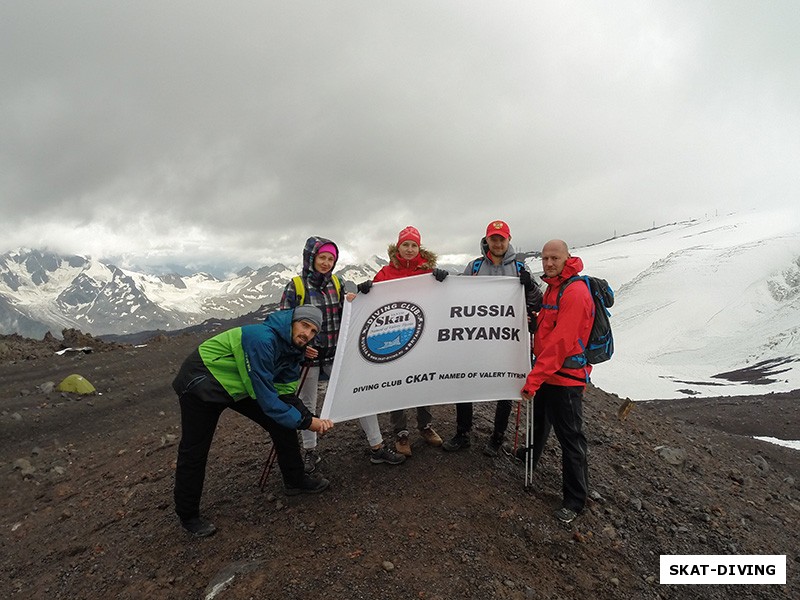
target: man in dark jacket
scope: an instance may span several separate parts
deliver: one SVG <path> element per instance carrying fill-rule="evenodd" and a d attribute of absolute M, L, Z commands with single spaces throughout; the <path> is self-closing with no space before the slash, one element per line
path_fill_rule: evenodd
<path fill-rule="evenodd" d="M 561 285 L 584 268 L 580 258 L 571 256 L 566 243 L 561 240 L 551 240 L 544 245 L 541 258 L 544 272 L 543 279 L 548 285 L 537 321 L 534 343 L 535 363 L 521 392 L 522 398 L 533 402 L 533 430 L 532 465 L 534 470 L 543 451 L 552 426 L 560 444 L 562 452 L 562 506 L 554 515 L 563 523 L 570 523 L 584 508 L 588 492 L 587 442 L 582 427 L 582 399 L 584 388 L 589 379 L 592 367 L 580 358 L 591 331 L 594 318 L 594 303 L 587 286 L 580 284 L 567 285 L 558 299 Z"/>
<path fill-rule="evenodd" d="M 488 224 L 485 237 L 481 241 L 481 249 L 482 255 L 469 263 L 464 270 L 464 275 L 492 276 L 507 276 L 518 277 L 524 288 L 529 319 L 535 317 L 535 313 L 541 308 L 542 296 L 541 290 L 532 280 L 531 273 L 523 262 L 517 260 L 516 254 L 511 244 L 510 228 L 504 221 L 496 220 Z M 447 451 L 455 451 L 471 446 L 470 435 L 473 423 L 473 404 L 468 402 L 456 404 L 457 430 L 455 436 L 443 443 L 442 448 Z M 483 450 L 488 456 L 497 456 L 504 440 L 512 405 L 512 400 L 501 400 L 497 402 L 494 423 L 494 430 Z"/>
<path fill-rule="evenodd" d="M 200 517 L 199 509 L 208 454 L 220 414 L 228 407 L 256 422 L 268 432 L 272 439 L 287 495 L 322 492 L 330 484 L 327 479 L 305 476 L 296 430 L 307 429 L 322 434 L 333 426 L 332 421 L 315 418 L 296 396 L 299 367 L 305 347 L 319 333 L 322 316 L 318 308 L 311 306 L 302 306 L 292 310 L 277 311 L 269 315 L 263 324 L 238 327 L 223 332 L 202 343 L 184 362 L 172 385 L 180 399 L 182 435 L 178 450 L 174 495 L 176 512 L 184 528 L 197 538 L 212 535 L 216 530 L 213 524 Z"/>

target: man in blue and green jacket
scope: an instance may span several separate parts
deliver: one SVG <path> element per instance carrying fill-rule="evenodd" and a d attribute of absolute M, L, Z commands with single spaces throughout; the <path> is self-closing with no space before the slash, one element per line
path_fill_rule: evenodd
<path fill-rule="evenodd" d="M 333 426 L 332 421 L 320 419 L 312 415 L 296 395 L 299 367 L 306 345 L 311 342 L 320 330 L 322 315 L 317 307 L 305 305 L 292 310 L 282 310 L 271 313 L 261 325 L 248 325 L 227 330 L 202 343 L 184 362 L 172 385 L 180 399 L 182 435 L 178 450 L 174 495 L 176 512 L 184 528 L 197 538 L 212 535 L 216 530 L 213 524 L 200 517 L 199 509 L 208 455 L 219 417 L 223 410 L 230 408 L 251 419 L 265 429 L 271 436 L 287 495 L 321 492 L 329 486 L 329 480 L 305 475 L 296 430 L 303 429 L 324 433 Z"/>

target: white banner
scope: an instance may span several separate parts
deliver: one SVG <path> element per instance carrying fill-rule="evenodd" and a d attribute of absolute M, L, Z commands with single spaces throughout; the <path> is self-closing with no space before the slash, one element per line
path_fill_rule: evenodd
<path fill-rule="evenodd" d="M 393 410 L 418 406 L 519 398 L 526 377 L 531 368 L 529 339 L 523 289 L 516 277 L 450 276 L 443 282 L 437 282 L 431 274 L 375 283 L 369 294 L 358 294 L 354 302 L 345 302 L 336 354 L 321 416 L 338 422 Z"/>

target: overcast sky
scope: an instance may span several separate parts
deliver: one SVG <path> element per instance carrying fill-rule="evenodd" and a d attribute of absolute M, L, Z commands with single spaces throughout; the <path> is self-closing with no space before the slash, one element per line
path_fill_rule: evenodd
<path fill-rule="evenodd" d="M 490 219 L 507 219 L 517 248 L 535 249 L 554 236 L 577 246 L 658 224 L 772 204 L 800 206 L 800 4 L 796 0 L 479 2 L 460 0 L 327 2 L 97 1 L 30 0 L 0 3 L 0 253 L 23 246 L 118 259 L 119 263 L 255 266 L 297 259 L 309 234 L 334 238 L 348 260 L 384 254 L 399 230 L 410 223 L 421 229 L 423 244 L 439 254 L 475 254 Z"/>

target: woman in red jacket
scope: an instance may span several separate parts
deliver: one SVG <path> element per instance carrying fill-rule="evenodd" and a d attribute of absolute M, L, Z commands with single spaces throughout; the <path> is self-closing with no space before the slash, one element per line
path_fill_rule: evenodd
<path fill-rule="evenodd" d="M 424 274 L 433 273 L 438 281 L 442 281 L 447 275 L 447 271 L 436 268 L 437 255 L 420 246 L 421 240 L 419 230 L 409 225 L 399 233 L 396 244 L 390 244 L 388 248 L 389 264 L 381 268 L 374 278 L 374 282 L 379 282 Z M 390 412 L 390 418 L 396 437 L 396 451 L 406 456 L 411 456 L 406 410 L 402 409 Z M 417 417 L 417 426 L 424 441 L 433 446 L 441 446 L 442 439 L 431 426 L 432 418 L 429 406 L 416 407 Z M 373 282 L 368 281 L 358 285 L 359 292 L 368 293 Z"/>

